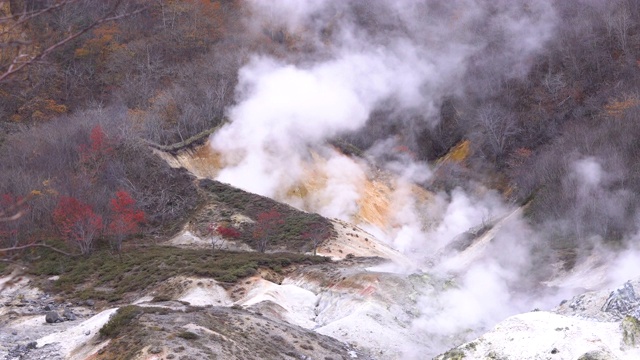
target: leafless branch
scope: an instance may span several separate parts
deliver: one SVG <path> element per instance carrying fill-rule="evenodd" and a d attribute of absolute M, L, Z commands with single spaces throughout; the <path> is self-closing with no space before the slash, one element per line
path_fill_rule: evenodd
<path fill-rule="evenodd" d="M 0 48 L 8 48 L 18 46 L 24 46 L 31 45 L 31 42 L 27 41 L 17 40 L 10 40 L 0 44 Z"/>
<path fill-rule="evenodd" d="M 5 79 L 26 67 L 44 58 L 49 54 L 60 47 L 86 33 L 102 23 L 114 21 L 137 14 L 147 9 L 149 5 L 143 7 L 133 11 L 118 15 L 114 15 L 124 0 L 118 0 L 109 12 L 89 25 L 50 46 L 34 56 L 30 57 L 26 55 L 16 56 L 7 69 L 0 76 L 0 82 L 4 81 Z M 42 12 L 33 14 L 34 17 L 42 14 Z M 60 3 L 63 4 L 67 4 L 74 0 L 69 0 L 71 1 Z"/>
<path fill-rule="evenodd" d="M 42 243 L 32 243 L 34 244 L 29 244 L 25 245 L 6 248 L 0 248 L 0 253 L 4 253 L 4 252 L 20 250 L 29 248 L 38 247 L 43 247 L 62 254 L 68 256 L 72 257 L 79 256 L 76 254 L 72 254 L 59 249 L 49 245 Z"/>
<path fill-rule="evenodd" d="M 29 194 L 29 195 L 21 199 L 17 202 L 9 207 L 5 210 L 0 210 L 0 222 L 14 221 L 18 219 L 24 215 L 26 211 L 23 207 L 26 202 L 30 200 L 33 196 L 33 194 Z"/>
<path fill-rule="evenodd" d="M 65 0 L 40 10 L 29 12 L 24 12 L 15 20 L 15 16 L 0 17 L 0 23 L 9 22 L 7 21 L 16 20 L 9 29 L 4 29 L 1 33 L 0 31 L 0 36 L 8 34 L 23 24 L 35 18 L 44 14 L 63 7 L 79 0 Z M 0 0 L 0 4 L 2 3 Z"/>

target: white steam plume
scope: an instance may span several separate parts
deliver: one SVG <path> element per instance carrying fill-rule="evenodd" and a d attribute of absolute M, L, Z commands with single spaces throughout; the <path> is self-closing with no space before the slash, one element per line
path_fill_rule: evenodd
<path fill-rule="evenodd" d="M 393 100 L 399 109 L 417 109 L 431 121 L 437 121 L 436 110 L 443 97 L 462 90 L 460 79 L 464 76 L 469 59 L 484 53 L 488 46 L 495 46 L 505 58 L 490 64 L 507 70 L 521 65 L 525 59 L 539 49 L 550 35 L 553 13 L 546 3 L 538 2 L 534 5 L 508 1 L 504 2 L 458 1 L 443 5 L 438 2 L 390 1 L 364 2 L 355 10 L 349 8 L 349 2 L 333 1 L 314 1 L 304 2 L 280 0 L 267 2 L 250 0 L 255 16 L 247 21 L 255 26 L 282 27 L 316 40 L 331 23 L 332 35 L 323 42 L 317 40 L 319 61 L 311 57 L 300 63 L 293 63 L 264 56 L 256 56 L 241 70 L 237 94 L 239 104 L 229 111 L 230 124 L 217 133 L 212 140 L 213 148 L 222 153 L 227 166 L 219 175 L 219 179 L 253 192 L 283 200 L 283 191 L 297 182 L 302 174 L 301 167 L 308 147 L 323 146 L 327 140 L 337 135 L 358 130 L 365 125 L 371 112 L 384 101 Z M 365 17 L 373 18 L 372 23 L 364 26 L 356 11 L 372 9 Z M 377 30 L 378 21 L 387 21 L 379 27 L 389 27 L 389 31 Z M 482 37 L 495 35 L 496 39 Z"/>
<path fill-rule="evenodd" d="M 217 179 L 243 189 L 293 204 L 328 216 L 348 219 L 357 213 L 362 184 L 372 171 L 361 162 L 340 154 L 326 145 L 328 140 L 364 127 L 373 111 L 383 106 L 393 106 L 391 110 L 420 112 L 431 126 L 438 120 L 438 110 L 443 97 L 464 92 L 469 84 L 463 81 L 471 68 L 480 87 L 489 89 L 477 72 L 500 73 L 503 78 L 525 74 L 531 59 L 552 35 L 556 17 L 548 1 L 453 1 L 298 1 L 292 0 L 248 1 L 253 8 L 254 17 L 248 20 L 258 34 L 266 27 L 284 30 L 302 36 L 302 41 L 315 47 L 315 52 L 290 60 L 255 54 L 240 73 L 236 105 L 228 113 L 230 122 L 212 137 L 211 143 L 215 151 L 221 154 L 224 165 Z M 490 192 L 468 194 L 458 188 L 449 195 L 437 194 L 427 205 L 416 201 L 412 187 L 415 182 L 423 182 L 431 176 L 430 164 L 417 162 L 407 155 L 388 161 L 378 154 L 390 153 L 395 142 L 390 138 L 381 140 L 367 153 L 378 165 L 397 175 L 390 205 L 393 214 L 390 229 L 372 229 L 377 234 L 384 233 L 390 244 L 420 260 L 429 259 L 462 232 L 515 210 L 501 203 L 497 194 Z M 424 314 L 415 324 L 416 330 L 436 333 L 444 337 L 459 331 L 486 327 L 530 305 L 511 293 L 528 261 L 529 247 L 521 234 L 529 234 L 526 224 L 517 221 L 497 234 L 495 242 L 487 246 L 486 252 L 496 257 L 465 269 L 453 260 L 442 267 L 456 270 L 460 275 L 456 288 L 435 297 L 420 299 Z M 289 196 L 289 190 L 302 181 L 311 158 L 310 150 L 323 156 L 323 187 L 301 199 Z M 428 351 L 447 350 L 443 341 Z M 503 249 L 520 256 L 499 256 Z"/>

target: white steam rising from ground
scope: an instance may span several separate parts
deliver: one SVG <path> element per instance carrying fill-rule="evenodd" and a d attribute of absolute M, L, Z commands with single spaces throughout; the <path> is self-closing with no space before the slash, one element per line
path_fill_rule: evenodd
<path fill-rule="evenodd" d="M 377 175 L 365 161 L 346 156 L 326 145 L 329 139 L 364 128 L 373 110 L 391 102 L 395 111 L 421 111 L 430 122 L 437 122 L 437 110 L 443 97 L 463 91 L 462 80 L 471 62 L 475 71 L 502 72 L 503 76 L 519 76 L 526 72 L 529 60 L 552 35 L 556 17 L 548 2 L 492 1 L 459 1 L 426 3 L 414 1 L 380 1 L 364 5 L 381 29 L 365 29 L 346 1 L 256 1 L 250 2 L 256 15 L 248 20 L 259 32 L 265 25 L 301 35 L 317 49 L 305 60 L 289 61 L 256 54 L 240 72 L 236 106 L 228 112 L 230 123 L 217 132 L 211 141 L 214 150 L 221 154 L 224 167 L 217 177 L 220 181 L 327 216 L 351 221 L 358 212 L 365 182 Z M 461 233 L 511 213 L 515 210 L 501 202 L 500 195 L 490 191 L 470 194 L 458 189 L 449 194 L 435 194 L 427 202 L 419 201 L 412 186 L 431 177 L 431 165 L 400 156 L 394 160 L 375 164 L 395 175 L 389 198 L 389 222 L 385 228 L 371 224 L 363 226 L 426 267 L 435 262 L 433 270 L 446 277 L 452 272 L 458 274 L 457 286 L 440 294 L 420 299 L 423 314 L 414 323 L 415 330 L 447 336 L 488 327 L 512 314 L 556 303 L 559 295 L 536 297 L 525 291 L 527 274 L 532 268 L 531 250 L 536 243 L 536 236 L 517 213 L 477 251 L 479 258 L 437 257 L 438 252 Z M 598 186 L 604 175 L 598 166 L 588 159 L 575 164 L 575 174 L 580 177 L 583 191 Z M 392 137 L 376 144 L 365 157 L 376 161 L 396 145 Z M 301 195 L 291 191 L 306 181 L 317 181 L 314 191 Z M 627 269 L 637 259 L 631 256 L 620 259 L 618 268 Z M 434 344 L 434 350 L 443 350 L 443 344 Z M 415 349 L 407 349 L 407 355 L 415 354 Z M 326 35 L 328 23 L 331 35 Z"/>
<path fill-rule="evenodd" d="M 305 2 L 280 0 L 267 2 L 251 1 L 255 16 L 247 20 L 259 32 L 262 27 L 283 28 L 302 37 L 318 48 L 315 53 L 295 63 L 256 54 L 240 72 L 237 94 L 238 104 L 227 113 L 232 123 L 224 128 L 212 139 L 213 148 L 222 153 L 225 166 L 218 179 L 249 191 L 283 200 L 287 191 L 301 180 L 309 149 L 314 149 L 330 159 L 337 155 L 326 147 L 326 141 L 336 136 L 361 129 L 366 123 L 372 111 L 384 103 L 392 102 L 394 109 L 419 111 L 431 122 L 437 122 L 437 111 L 443 97 L 464 91 L 461 81 L 467 70 L 468 63 L 484 55 L 501 55 L 486 66 L 509 72 L 527 62 L 551 35 L 555 16 L 547 3 L 460 1 L 447 2 L 383 1 L 369 2 L 313 1 Z M 344 158 L 342 172 L 333 172 L 339 179 L 353 175 L 356 188 L 363 173 L 358 166 L 347 166 Z M 389 169 L 404 172 L 403 167 L 426 169 L 424 164 L 413 164 L 409 162 L 387 164 Z M 382 141 L 376 150 L 390 152 Z M 345 210 L 341 218 L 354 215 Z M 414 177 L 428 176 L 414 171 Z M 332 35 L 323 37 L 329 28 Z M 313 210 L 325 213 L 322 207 Z M 342 187 L 345 181 L 337 180 Z"/>

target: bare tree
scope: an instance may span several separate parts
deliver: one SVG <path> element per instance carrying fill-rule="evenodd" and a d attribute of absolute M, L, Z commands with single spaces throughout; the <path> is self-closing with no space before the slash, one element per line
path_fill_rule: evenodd
<path fill-rule="evenodd" d="M 254 237 L 257 241 L 257 250 L 262 253 L 266 252 L 269 244 L 274 240 L 279 229 L 285 222 L 281 213 L 274 209 L 263 212 L 258 215 L 254 232 Z"/>
<path fill-rule="evenodd" d="M 606 15 L 605 21 L 608 37 L 615 40 L 621 51 L 628 54 L 629 48 L 629 32 L 633 25 L 633 20 L 627 3 L 624 1 L 617 4 L 616 8 Z"/>
<path fill-rule="evenodd" d="M 492 105 L 480 109 L 476 120 L 482 137 L 482 141 L 490 154 L 498 161 L 503 158 L 512 138 L 520 131 L 513 116 L 507 112 Z"/>
<path fill-rule="evenodd" d="M 19 1 L 0 0 L 0 38 L 0 83 L 26 67 L 41 61 L 58 49 L 103 23 L 124 18 L 144 11 L 148 6 L 141 7 L 119 13 L 125 0 L 115 0 L 104 14 L 95 19 L 91 23 L 73 31 L 54 43 L 42 49 L 33 46 L 32 41 L 23 35 L 23 29 L 31 23 L 44 16 L 81 1 L 82 0 L 63 0 L 51 2 L 41 8 L 31 9 Z"/>
<path fill-rule="evenodd" d="M 309 225 L 307 231 L 302 234 L 302 237 L 307 240 L 311 241 L 313 248 L 313 256 L 317 255 L 317 249 L 322 243 L 326 238 L 329 232 L 330 232 L 328 224 L 320 222 L 316 222 Z"/>

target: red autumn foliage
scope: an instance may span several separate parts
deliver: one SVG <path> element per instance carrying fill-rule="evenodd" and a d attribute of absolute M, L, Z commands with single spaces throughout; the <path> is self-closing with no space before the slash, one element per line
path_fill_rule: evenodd
<path fill-rule="evenodd" d="M 92 128 L 91 133 L 89 139 L 90 140 L 88 145 L 85 144 L 80 146 L 81 159 L 86 158 L 93 158 L 103 156 L 110 154 L 113 150 L 109 141 L 104 131 L 100 125 L 97 125 Z"/>
<path fill-rule="evenodd" d="M 100 125 L 95 125 L 92 130 L 89 139 L 89 144 L 84 144 L 79 147 L 80 159 L 80 163 L 84 171 L 92 177 L 95 177 L 108 157 L 112 155 L 113 149 L 108 138 Z"/>
<path fill-rule="evenodd" d="M 145 215 L 143 211 L 136 208 L 136 202 L 126 190 L 119 190 L 111 200 L 110 204 L 111 212 L 111 216 L 108 228 L 108 233 L 113 237 L 115 246 L 118 252 L 121 248 L 122 241 L 127 237 L 138 232 L 141 224 L 145 221 Z"/>
<path fill-rule="evenodd" d="M 59 200 L 57 205 L 53 213 L 53 219 L 55 224 L 58 228 L 61 235 L 68 241 L 79 247 L 82 254 L 89 254 L 93 248 L 93 242 L 102 229 L 102 217 L 94 212 L 91 206 L 81 202 L 75 198 L 62 196 Z"/>
<path fill-rule="evenodd" d="M 95 153 L 107 153 L 113 151 L 108 143 L 108 140 L 101 126 L 96 124 L 92 130 L 90 136 L 91 151 Z"/>
<path fill-rule="evenodd" d="M 277 227 L 278 227 L 284 224 L 283 214 L 274 209 L 267 212 L 263 212 L 258 215 L 257 222 L 253 235 L 257 239 L 258 243 L 258 249 L 261 253 L 265 251 L 269 242 L 276 231 Z"/>
<path fill-rule="evenodd" d="M 216 228 L 216 232 L 221 236 L 225 238 L 231 238 L 236 239 L 240 237 L 241 233 L 233 227 L 229 227 L 220 225 Z"/>

